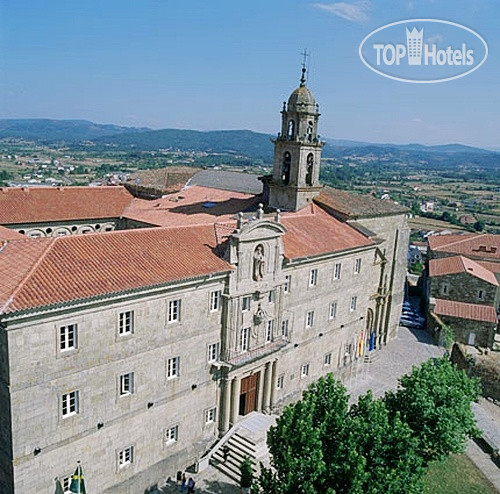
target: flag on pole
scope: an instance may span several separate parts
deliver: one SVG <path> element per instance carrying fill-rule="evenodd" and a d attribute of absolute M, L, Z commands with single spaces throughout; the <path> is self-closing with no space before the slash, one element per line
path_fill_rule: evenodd
<path fill-rule="evenodd" d="M 78 464 L 74 474 L 73 474 L 70 486 L 70 492 L 78 494 L 86 494 L 85 488 L 84 479 L 82 468 L 78 461 Z"/>
<path fill-rule="evenodd" d="M 60 481 L 57 477 L 55 480 L 56 483 L 55 494 L 64 494 L 64 491 Z"/>

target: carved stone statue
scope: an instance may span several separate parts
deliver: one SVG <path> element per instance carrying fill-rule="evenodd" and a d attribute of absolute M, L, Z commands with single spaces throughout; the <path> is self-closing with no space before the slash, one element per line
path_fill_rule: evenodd
<path fill-rule="evenodd" d="M 258 245 L 254 251 L 253 262 L 253 278 L 255 281 L 259 281 L 263 279 L 264 275 L 264 267 L 265 263 L 264 254 L 264 250 L 262 245 Z"/>

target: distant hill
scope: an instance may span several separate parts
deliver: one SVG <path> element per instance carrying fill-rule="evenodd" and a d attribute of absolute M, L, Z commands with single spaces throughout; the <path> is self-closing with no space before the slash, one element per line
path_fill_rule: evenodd
<path fill-rule="evenodd" d="M 123 133 L 135 134 L 151 129 L 145 128 L 123 127 L 110 124 L 97 124 L 90 121 L 82 120 L 64 120 L 42 119 L 0 119 L 0 138 L 9 137 L 29 140 L 49 142 L 74 142 L 94 139 L 105 136 L 111 136 Z"/>
<path fill-rule="evenodd" d="M 203 131 L 172 129 L 152 130 L 148 128 L 140 128 L 98 124 L 84 120 L 18 119 L 0 119 L 0 138 L 14 137 L 46 143 L 64 143 L 75 146 L 83 141 L 92 141 L 97 146 L 114 146 L 119 149 L 130 149 L 147 150 L 168 149 L 186 151 L 200 151 L 210 153 L 232 153 L 271 162 L 273 154 L 272 135 L 245 130 L 231 130 Z M 427 146 L 419 144 L 407 144 L 403 145 L 374 143 L 326 138 L 327 145 L 323 150 L 323 158 L 341 158 L 347 156 L 372 156 L 398 161 L 411 159 L 424 161 L 433 164 L 447 163 L 500 166 L 500 153 L 460 144 L 449 144 L 433 146 Z"/>

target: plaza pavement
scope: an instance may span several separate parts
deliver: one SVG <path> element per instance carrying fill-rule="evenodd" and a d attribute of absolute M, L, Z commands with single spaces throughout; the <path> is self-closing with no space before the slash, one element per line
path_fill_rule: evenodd
<path fill-rule="evenodd" d="M 425 331 L 400 327 L 397 338 L 379 351 L 373 353 L 372 363 L 363 363 L 358 373 L 347 379 L 346 386 L 353 402 L 370 388 L 375 396 L 382 396 L 387 390 L 397 388 L 398 377 L 411 371 L 413 365 L 418 365 L 428 359 L 443 356 L 444 350 L 433 343 L 432 337 Z M 239 487 L 231 480 L 210 465 L 206 470 L 199 473 L 190 475 L 196 480 L 196 494 L 237 494 L 241 492 Z M 474 404 L 473 408 L 480 428 L 500 443 L 500 407 L 484 400 L 478 404 Z M 474 442 L 470 441 L 467 451 L 468 455 L 500 492 L 500 471 L 489 458 Z M 157 492 L 170 493 L 179 492 L 179 488 L 175 482 L 170 482 Z"/>

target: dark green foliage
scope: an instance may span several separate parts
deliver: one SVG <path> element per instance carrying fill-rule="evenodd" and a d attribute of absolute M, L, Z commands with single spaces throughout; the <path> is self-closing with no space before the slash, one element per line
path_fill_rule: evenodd
<path fill-rule="evenodd" d="M 245 457 L 243 461 L 240 466 L 240 487 L 244 488 L 248 488 L 252 486 L 253 480 L 253 474 L 252 465 L 249 457 Z"/>
<path fill-rule="evenodd" d="M 409 425 L 418 441 L 418 453 L 423 459 L 425 463 L 436 460 L 442 460 L 452 453 L 462 453 L 465 449 L 467 438 L 479 435 L 471 408 L 471 403 L 477 400 L 480 394 L 480 385 L 478 379 L 468 377 L 464 371 L 458 370 L 454 364 L 445 358 L 428 360 L 419 367 L 414 367 L 412 373 L 401 378 L 399 390 L 387 393 L 384 399 L 387 407 L 393 415 L 400 414 L 401 418 Z"/>

